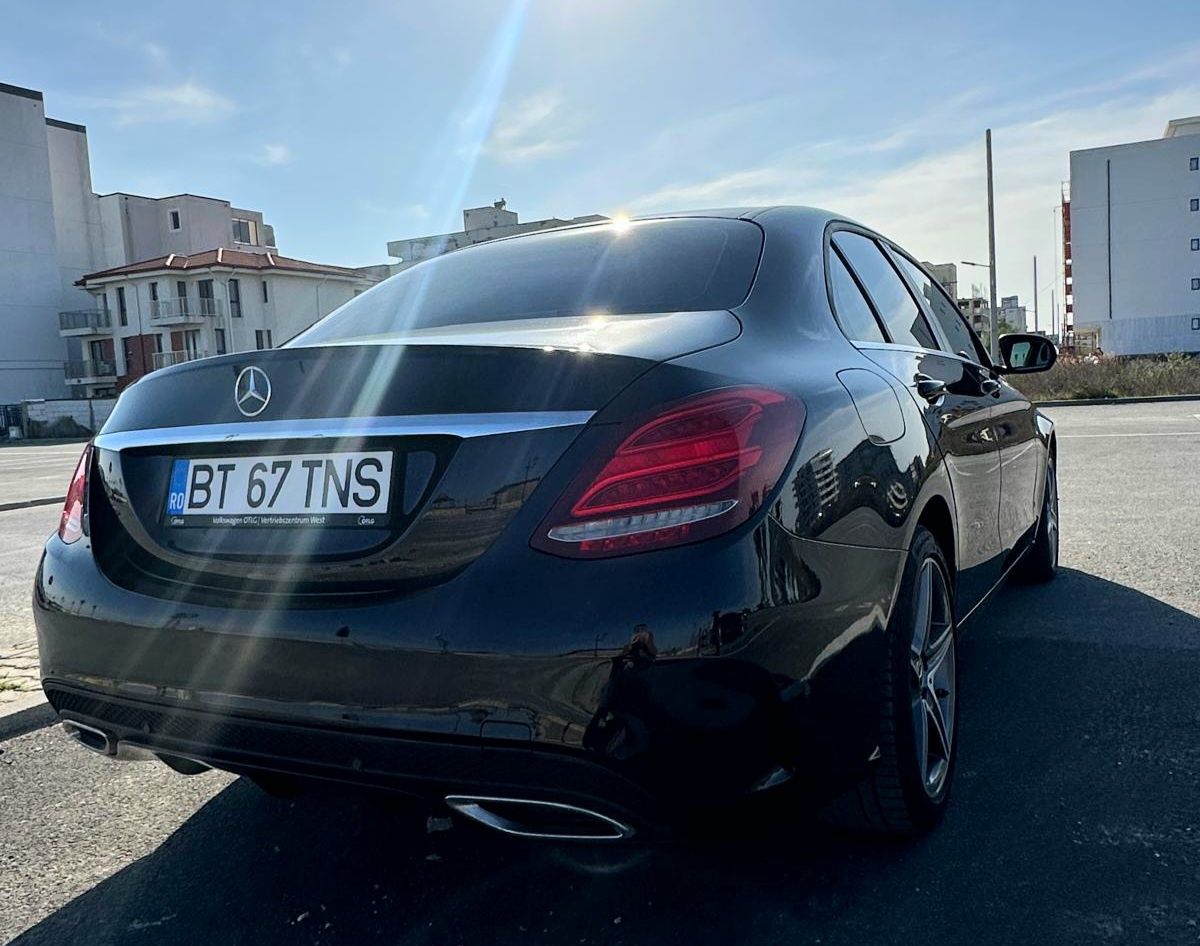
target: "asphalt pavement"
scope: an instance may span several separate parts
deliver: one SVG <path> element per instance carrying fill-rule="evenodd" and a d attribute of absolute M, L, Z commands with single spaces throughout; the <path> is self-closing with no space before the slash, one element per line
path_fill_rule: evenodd
<path fill-rule="evenodd" d="M 34 638 L 31 605 L 32 582 L 43 545 L 50 534 L 58 527 L 61 511 L 60 503 L 0 512 L 0 655 L 15 646 L 32 642 Z"/>
<path fill-rule="evenodd" d="M 188 779 L 154 764 L 112 764 L 70 745 L 55 727 L 0 743 L 0 940 L 23 944 L 244 943 L 262 944 L 725 943 L 1195 943 L 1200 941 L 1200 699 L 1200 510 L 1195 479 L 1200 463 L 1200 403 L 1050 408 L 1059 427 L 1063 536 L 1061 576 L 1049 586 L 1012 586 L 1000 594 L 961 642 L 961 752 L 953 805 L 936 833 L 912 843 L 878 843 L 826 832 L 798 811 L 766 824 L 738 823 L 670 846 L 603 849 L 512 840 L 467 826 L 429 833 L 424 811 L 335 796 L 272 800 L 245 781 L 215 772 Z M 0 513 L 0 535 L 8 536 L 10 513 Z"/>
<path fill-rule="evenodd" d="M 0 445 L 0 511 L 12 504 L 63 497 L 84 446 L 83 442 L 73 442 L 45 444 L 33 441 Z"/>

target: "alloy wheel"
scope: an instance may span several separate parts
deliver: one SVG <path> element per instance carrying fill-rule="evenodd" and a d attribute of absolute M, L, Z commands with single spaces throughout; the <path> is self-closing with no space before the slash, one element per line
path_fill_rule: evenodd
<path fill-rule="evenodd" d="M 930 799 L 938 799 L 946 782 L 953 750 L 955 715 L 955 641 L 953 617 L 945 574 L 935 558 L 927 558 L 922 564 L 917 581 L 915 626 L 909 654 L 911 672 L 910 683 L 912 718 L 921 783 Z"/>
<path fill-rule="evenodd" d="M 1046 534 L 1052 556 L 1052 562 L 1057 566 L 1059 543 L 1059 508 L 1057 488 L 1056 466 L 1052 463 L 1047 466 L 1046 479 L 1046 508 L 1044 512 L 1046 519 Z"/>

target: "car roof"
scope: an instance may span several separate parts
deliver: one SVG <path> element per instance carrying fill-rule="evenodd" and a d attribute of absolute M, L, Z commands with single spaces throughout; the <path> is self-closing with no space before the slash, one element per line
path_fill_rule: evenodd
<path fill-rule="evenodd" d="M 737 219 L 755 219 L 767 214 L 790 217 L 796 219 L 804 218 L 810 221 L 849 220 L 846 216 L 816 207 L 799 205 L 765 205 L 758 206 L 723 208 L 713 208 L 662 212 L 636 215 L 630 218 L 636 220 L 663 219 L 685 217 L 709 217 Z"/>

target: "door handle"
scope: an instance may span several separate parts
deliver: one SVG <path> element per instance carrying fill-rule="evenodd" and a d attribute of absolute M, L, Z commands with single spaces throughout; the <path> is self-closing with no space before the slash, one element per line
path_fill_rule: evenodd
<path fill-rule="evenodd" d="M 985 395 L 999 396 L 1001 389 L 1001 385 L 999 381 L 990 378 L 986 378 L 980 381 L 980 392 Z"/>
<path fill-rule="evenodd" d="M 942 381 L 923 374 L 918 373 L 913 377 L 918 395 L 927 400 L 933 401 L 945 393 L 946 383 Z"/>

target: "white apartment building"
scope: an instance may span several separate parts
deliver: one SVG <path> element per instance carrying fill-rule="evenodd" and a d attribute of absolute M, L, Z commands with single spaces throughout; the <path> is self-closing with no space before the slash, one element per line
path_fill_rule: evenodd
<path fill-rule="evenodd" d="M 91 353 L 82 330 L 103 317 L 90 293 L 78 282 L 83 275 L 176 254 L 188 255 L 221 248 L 259 254 L 276 253 L 274 231 L 260 212 L 233 208 L 228 201 L 186 194 L 158 199 L 123 193 L 96 195 L 92 188 L 86 127 L 46 117 L 41 92 L 0 83 L 0 339 L 0 404 L 35 398 L 64 397 L 81 389 L 76 377 L 68 384 L 65 372 L 78 369 Z"/>
<path fill-rule="evenodd" d="M 1068 235 L 1065 270 L 1077 337 L 1089 337 L 1109 354 L 1139 354 L 1200 350 L 1200 116 L 1170 121 L 1161 139 L 1070 152 L 1070 201 L 1064 204 L 1064 230 Z"/>
<path fill-rule="evenodd" d="M 499 199 L 490 206 L 463 209 L 464 227 L 462 231 L 391 241 L 387 245 L 388 255 L 400 261 L 390 267 L 393 274 L 421 261 L 470 245 L 522 233 L 606 220 L 602 215 L 588 215 L 568 219 L 552 218 L 520 223 L 516 212 L 508 210 L 505 199 Z"/>
<path fill-rule="evenodd" d="M 88 296 L 72 284 L 95 263 L 92 251 L 98 236 L 98 222 L 94 215 L 84 127 L 46 118 L 40 92 L 0 84 L 0 339 L 0 404 L 28 397 L 53 397 L 66 395 L 62 371 L 63 343 L 58 334 L 58 311 L 88 304 Z"/>
<path fill-rule="evenodd" d="M 1015 295 L 1001 297 L 1000 303 L 997 315 L 998 322 L 1007 324 L 1012 332 L 1026 332 L 1028 324 L 1027 308 L 1019 303 L 1019 297 Z"/>
<path fill-rule="evenodd" d="M 378 281 L 378 277 L 359 270 L 297 260 L 270 253 L 220 248 L 193 254 L 172 254 L 87 274 L 78 282 L 94 299 L 91 308 L 61 314 L 61 334 L 79 341 L 82 353 L 64 366 L 67 385 L 82 396 L 108 396 L 150 371 L 172 364 L 225 353 L 270 348 L 285 341 Z"/>

